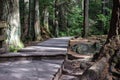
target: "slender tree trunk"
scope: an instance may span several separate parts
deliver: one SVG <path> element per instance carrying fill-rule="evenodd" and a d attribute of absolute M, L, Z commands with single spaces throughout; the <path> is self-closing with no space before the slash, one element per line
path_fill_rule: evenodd
<path fill-rule="evenodd" d="M 64 7 L 60 6 L 59 9 L 59 16 L 60 20 L 59 18 L 59 24 L 60 30 L 65 31 L 67 28 L 67 20 L 66 15 L 67 17 L 67 12 L 66 12 Z"/>
<path fill-rule="evenodd" d="M 7 41 L 6 41 L 8 45 L 8 46 L 13 48 L 13 47 L 18 49 L 19 48 L 23 47 L 23 45 L 20 39 L 21 35 L 21 28 L 20 23 L 19 8 L 19 0 L 4 0 L 4 4 L 3 11 L 4 15 L 3 13 L 3 19 L 8 23 L 7 32 Z"/>
<path fill-rule="evenodd" d="M 84 0 L 84 15 L 83 28 L 83 35 L 81 36 L 86 37 L 87 37 L 89 32 L 89 0 Z"/>
<path fill-rule="evenodd" d="M 50 32 L 49 27 L 49 20 L 48 22 L 49 15 L 48 8 L 49 7 L 45 6 L 44 13 L 44 21 L 43 21 L 45 29 L 49 32 Z"/>
<path fill-rule="evenodd" d="M 55 33 L 54 31 L 55 37 L 58 37 L 59 35 L 59 26 L 58 18 L 59 14 L 58 7 L 57 3 L 58 5 L 58 0 L 55 0 Z"/>
<path fill-rule="evenodd" d="M 67 21 L 67 12 L 66 8 L 65 8 L 61 6 L 59 8 L 59 30 L 64 31 L 66 31 L 67 36 L 68 34 Z"/>
<path fill-rule="evenodd" d="M 28 15 L 29 9 L 29 0 L 20 0 L 20 10 L 21 24 L 21 34 L 22 36 L 21 37 L 22 41 L 26 41 L 28 37 L 27 35 L 28 31 L 28 29 L 29 23 L 28 25 L 29 17 L 28 19 L 29 13 Z"/>
<path fill-rule="evenodd" d="M 101 13 L 102 11 L 101 15 L 102 13 L 105 17 L 106 16 L 110 15 L 110 12 L 109 14 L 107 8 L 109 7 L 108 2 L 109 4 L 109 0 L 102 0 L 102 8 Z M 99 30 L 103 33 L 104 33 L 108 32 L 105 30 L 105 26 L 104 22 L 100 20 L 99 23 L 100 27 L 99 25 Z"/>
<path fill-rule="evenodd" d="M 109 5 L 110 1 L 108 0 L 102 0 L 102 14 L 107 15 L 108 15 L 107 7 L 108 9 L 109 7 Z"/>
<path fill-rule="evenodd" d="M 25 24 L 24 20 L 25 16 L 25 10 L 24 12 L 25 8 L 25 7 L 24 3 L 25 5 L 24 0 L 19 0 L 20 10 L 20 17 L 21 29 L 21 35 L 24 35 L 24 30 Z M 21 36 L 22 41 L 25 39 L 23 38 L 25 37 Z"/>
<path fill-rule="evenodd" d="M 86 0 L 82 0 L 81 3 L 81 7 L 84 12 L 84 1 Z"/>
<path fill-rule="evenodd" d="M 64 24 L 64 18 L 63 7 L 60 6 L 59 9 L 59 15 L 58 13 L 59 17 L 59 25 L 60 29 L 59 30 L 63 31 L 65 29 Z"/>
<path fill-rule="evenodd" d="M 34 27 L 35 13 L 35 4 L 34 0 L 29 0 L 29 22 L 28 35 L 29 40 L 31 41 L 35 40 L 35 31 Z"/>
<path fill-rule="evenodd" d="M 106 0 L 102 0 L 102 14 L 106 14 Z"/>
<path fill-rule="evenodd" d="M 41 40 L 42 39 L 41 34 L 40 22 L 40 18 L 39 7 L 39 0 L 36 0 L 35 3 L 35 25 L 34 23 L 35 30 L 35 34 L 36 40 Z"/>
<path fill-rule="evenodd" d="M 1 0 L 0 4 L 0 21 L 2 21 L 2 16 L 1 15 L 3 15 L 3 5 L 4 3 L 3 2 L 5 1 Z"/>

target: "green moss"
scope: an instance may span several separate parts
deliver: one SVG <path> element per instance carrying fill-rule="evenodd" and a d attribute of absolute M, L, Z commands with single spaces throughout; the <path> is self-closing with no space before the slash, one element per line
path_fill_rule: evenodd
<path fill-rule="evenodd" d="M 16 52 L 20 49 L 24 47 L 23 43 L 21 42 L 19 42 L 19 43 L 15 45 L 14 43 L 14 45 L 10 45 L 9 47 L 9 51 L 12 52 Z"/>

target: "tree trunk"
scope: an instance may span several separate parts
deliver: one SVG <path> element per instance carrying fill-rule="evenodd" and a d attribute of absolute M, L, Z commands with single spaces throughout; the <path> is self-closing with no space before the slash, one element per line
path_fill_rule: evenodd
<path fill-rule="evenodd" d="M 49 27 L 49 20 L 48 22 L 49 15 L 48 8 L 49 7 L 45 6 L 44 13 L 44 19 L 43 24 L 44 22 L 44 28 L 49 32 L 50 32 Z"/>
<path fill-rule="evenodd" d="M 25 8 L 25 5 L 24 0 L 19 0 L 20 10 L 20 17 L 21 29 L 21 35 L 24 35 L 24 28 L 25 26 L 24 27 L 25 23 L 24 21 L 25 15 L 25 10 L 24 12 Z M 21 36 L 22 42 L 24 40 L 23 36 Z"/>
<path fill-rule="evenodd" d="M 86 0 L 82 0 L 81 3 L 81 8 L 84 12 L 84 1 Z"/>
<path fill-rule="evenodd" d="M 0 4 L 0 21 L 2 21 L 2 16 L 1 15 L 3 15 L 3 4 L 4 0 L 1 0 Z"/>
<path fill-rule="evenodd" d="M 87 37 L 89 32 L 89 0 L 84 0 L 84 15 L 83 28 L 83 32 L 82 36 L 85 37 Z"/>
<path fill-rule="evenodd" d="M 58 0 L 55 0 L 55 31 L 54 29 L 55 33 L 54 31 L 55 37 L 58 37 L 59 35 L 59 24 L 58 20 L 59 14 L 58 7 L 57 3 L 58 5 Z"/>
<path fill-rule="evenodd" d="M 4 4 L 3 11 L 4 15 L 3 13 L 3 19 L 8 23 L 7 32 L 7 43 L 10 48 L 16 48 L 16 49 L 24 47 L 23 46 L 23 45 L 20 39 L 21 35 L 21 28 L 20 23 L 19 8 L 19 0 L 4 0 Z"/>
<path fill-rule="evenodd" d="M 102 7 L 101 14 L 104 14 L 102 15 L 107 16 L 111 14 L 109 13 L 108 12 L 107 8 L 109 8 L 109 4 L 108 6 L 109 0 L 102 0 Z M 106 31 L 105 26 L 106 28 L 105 23 L 105 22 L 101 20 L 99 20 L 98 24 L 99 22 L 99 27 L 98 28 L 100 31 L 101 32 L 105 34 L 105 33 L 109 31 Z"/>
<path fill-rule="evenodd" d="M 109 6 L 110 1 L 108 0 L 102 0 L 102 14 L 107 15 L 108 15 L 108 10 L 106 9 L 110 7 Z"/>
<path fill-rule="evenodd" d="M 93 60 L 97 62 L 90 68 L 86 71 L 85 72 L 82 76 L 80 80 L 87 80 L 85 79 L 90 80 L 119 80 L 120 78 L 120 47 L 119 34 L 120 30 L 119 32 L 120 28 L 120 0 L 113 0 L 113 3 L 112 16 L 110 24 L 110 28 L 106 42 L 101 49 L 99 53 L 100 54 L 95 54 Z M 96 76 L 93 76 L 94 75 Z"/>
<path fill-rule="evenodd" d="M 22 41 L 26 42 L 25 41 L 27 40 L 28 36 L 27 37 L 28 29 L 29 23 L 28 25 L 29 17 L 28 19 L 29 15 L 29 12 L 28 14 L 29 10 L 29 0 L 20 0 L 20 15 L 21 21 L 20 19 L 21 23 L 21 34 L 22 36 L 21 37 Z"/>
<path fill-rule="evenodd" d="M 39 0 L 35 0 L 35 24 L 34 22 L 35 34 L 36 40 L 38 40 L 38 41 L 42 39 L 41 34 L 40 22 L 40 18 L 39 7 Z"/>
<path fill-rule="evenodd" d="M 35 13 L 35 4 L 34 0 L 29 0 L 29 22 L 28 35 L 28 39 L 31 41 L 35 40 L 35 31 L 34 27 Z"/>
<path fill-rule="evenodd" d="M 60 6 L 59 9 L 59 25 L 60 29 L 58 30 L 66 31 L 67 30 L 67 17 L 66 19 L 67 14 L 66 9 L 62 6 Z M 67 33 L 68 32 L 66 32 L 66 33 Z"/>

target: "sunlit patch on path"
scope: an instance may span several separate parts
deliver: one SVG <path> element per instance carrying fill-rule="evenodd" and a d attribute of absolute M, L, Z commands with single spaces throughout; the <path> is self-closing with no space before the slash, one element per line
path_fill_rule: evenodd
<path fill-rule="evenodd" d="M 62 37 L 60 38 L 53 38 L 43 42 L 36 45 L 27 47 L 20 50 L 16 53 L 8 53 L 0 55 L 1 61 L 5 61 L 4 60 L 7 62 L 1 62 L 0 65 L 0 80 L 52 80 L 55 74 L 58 70 L 63 62 L 64 57 L 59 59 L 53 57 L 59 57 L 61 55 L 66 55 L 67 51 L 68 42 L 70 38 L 71 37 Z M 17 58 L 23 58 L 18 60 Z M 47 58 L 42 58 L 42 57 L 46 57 Z M 30 57 L 29 59 L 26 57 Z M 51 57 L 52 55 L 52 58 L 48 58 Z"/>

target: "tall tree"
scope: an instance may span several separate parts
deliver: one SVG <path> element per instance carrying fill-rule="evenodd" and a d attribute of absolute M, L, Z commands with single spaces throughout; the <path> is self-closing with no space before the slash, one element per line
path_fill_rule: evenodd
<path fill-rule="evenodd" d="M 23 35 L 24 33 L 24 28 L 25 22 L 24 24 L 25 12 L 25 8 L 24 3 L 25 5 L 24 0 L 19 0 L 20 12 L 20 16 L 21 28 L 21 34 Z M 23 36 L 22 36 L 21 37 L 22 41 L 23 40 Z"/>
<path fill-rule="evenodd" d="M 96 61 L 96 62 L 91 68 L 86 71 L 85 72 L 82 77 L 81 80 L 87 80 L 85 79 L 90 80 L 119 80 L 120 78 L 120 41 L 119 37 L 120 29 L 120 0 L 113 0 L 112 19 L 111 17 L 110 27 L 108 35 L 106 42 L 102 47 L 99 53 L 99 54 L 94 55 L 94 59 L 92 59 Z M 88 73 L 90 73 L 91 71 L 92 75 Z"/>
<path fill-rule="evenodd" d="M 27 37 L 28 29 L 29 23 L 28 25 L 29 19 L 29 0 L 19 0 L 20 2 L 19 1 L 20 5 L 20 15 L 21 29 L 21 35 L 22 35 L 21 37 L 22 41 L 26 42 L 25 41 L 27 40 L 28 36 Z"/>
<path fill-rule="evenodd" d="M 0 5 L 0 15 L 4 14 L 3 13 L 3 0 L 1 0 Z M 0 16 L 0 21 L 2 21 L 2 16 Z"/>
<path fill-rule="evenodd" d="M 89 0 L 84 0 L 84 15 L 83 28 L 83 32 L 82 36 L 85 37 L 87 37 L 89 32 Z"/>
<path fill-rule="evenodd" d="M 59 13 L 58 6 L 59 0 L 55 0 L 55 4 L 54 2 L 55 8 L 55 24 L 54 33 L 57 38 L 59 35 L 59 20 L 58 22 Z"/>
<path fill-rule="evenodd" d="M 40 2 L 39 1 L 41 0 L 35 0 L 35 20 L 34 24 L 35 32 L 35 36 L 36 40 L 41 40 L 42 39 L 41 34 L 40 21 L 40 17 L 39 6 Z"/>
<path fill-rule="evenodd" d="M 102 14 L 107 15 L 108 15 L 108 10 L 106 9 L 110 7 L 109 6 L 110 1 L 108 0 L 102 0 Z"/>
<path fill-rule="evenodd" d="M 12 47 L 19 48 L 23 47 L 23 45 L 20 39 L 21 35 L 21 28 L 20 23 L 19 8 L 19 0 L 3 0 L 3 5 L 4 3 L 3 7 L 4 5 L 3 9 L 3 13 L 5 14 L 2 15 L 3 19 L 4 20 L 8 23 L 7 30 L 7 42 L 9 47 Z"/>
<path fill-rule="evenodd" d="M 35 40 L 35 30 L 34 26 L 35 16 L 35 1 L 33 0 L 29 0 L 29 25 L 28 32 L 27 36 L 28 34 L 28 39 L 31 41 Z"/>
<path fill-rule="evenodd" d="M 49 17 L 48 6 L 45 5 L 44 8 L 44 12 L 43 10 L 44 16 L 44 22 L 43 20 L 44 28 L 49 32 L 50 32 L 49 27 L 49 23 L 48 19 Z"/>

